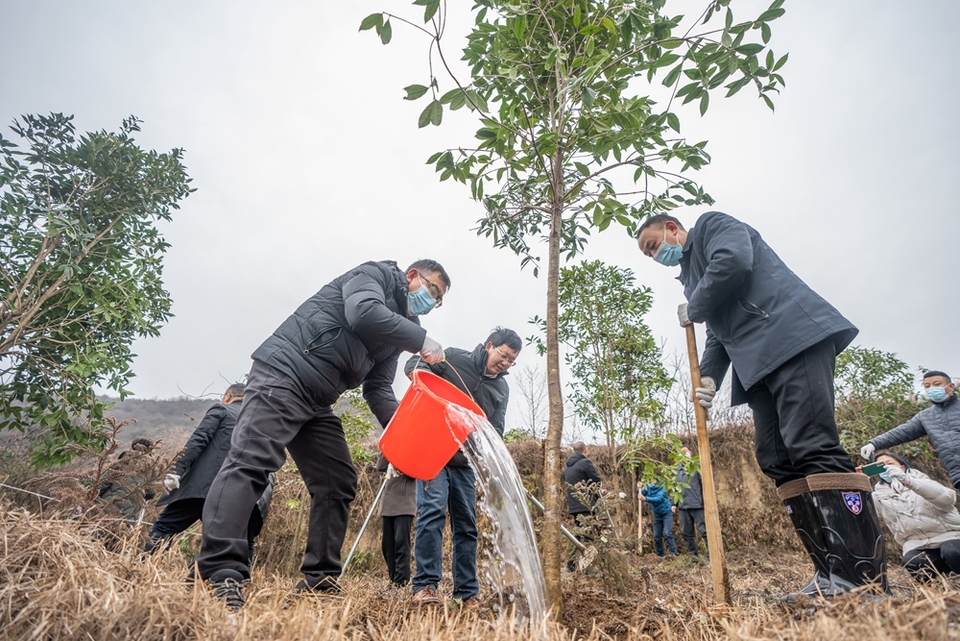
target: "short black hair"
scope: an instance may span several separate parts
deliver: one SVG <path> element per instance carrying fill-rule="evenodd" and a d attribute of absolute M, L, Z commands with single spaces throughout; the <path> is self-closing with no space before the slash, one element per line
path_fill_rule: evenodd
<path fill-rule="evenodd" d="M 896 460 L 899 464 L 903 466 L 909 471 L 911 468 L 910 464 L 902 457 L 892 452 L 887 450 L 874 452 L 873 459 L 875 461 L 881 456 L 887 456 Z"/>
<path fill-rule="evenodd" d="M 510 348 L 519 353 L 522 347 L 522 340 L 516 332 L 510 329 L 498 326 L 492 330 L 486 341 L 487 343 L 491 343 L 495 347 L 505 345 Z"/>
<path fill-rule="evenodd" d="M 643 231 L 649 228 L 653 228 L 658 229 L 663 227 L 666 222 L 674 222 L 681 230 L 685 230 L 685 228 L 681 222 L 675 217 L 664 214 L 657 214 L 649 217 L 641 224 L 637 231 L 636 237 L 639 238 Z"/>
<path fill-rule="evenodd" d="M 154 444 L 151 440 L 143 437 L 138 437 L 131 442 L 131 448 L 137 448 L 138 446 L 148 450 L 152 448 Z"/>
<path fill-rule="evenodd" d="M 242 398 L 245 392 L 246 385 L 243 383 L 234 383 L 227 388 L 224 393 L 226 394 L 228 393 L 234 397 L 238 398 Z"/>
<path fill-rule="evenodd" d="M 945 373 L 945 372 L 937 370 L 930 370 L 924 373 L 923 378 L 924 379 L 930 378 L 938 376 L 945 378 L 947 380 L 952 382 L 952 378 Z"/>
<path fill-rule="evenodd" d="M 413 269 L 417 269 L 419 271 L 430 271 L 438 274 L 445 284 L 448 290 L 451 286 L 451 281 L 449 276 L 441 264 L 435 260 L 429 259 L 418 259 L 407 268 L 406 273 Z"/>

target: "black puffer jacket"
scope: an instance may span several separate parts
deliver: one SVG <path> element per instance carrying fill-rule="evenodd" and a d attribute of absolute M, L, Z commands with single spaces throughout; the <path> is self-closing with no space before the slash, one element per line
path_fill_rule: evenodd
<path fill-rule="evenodd" d="M 753 228 L 721 212 L 707 212 L 700 217 L 688 233 L 682 253 L 680 279 L 688 305 L 688 318 L 694 322 L 706 322 L 707 339 L 700 365 L 701 375 L 712 377 L 719 387 L 729 366 L 733 364 L 732 404 L 746 403 L 745 391 L 795 355 L 825 339 L 832 339 L 838 354 L 852 341 L 859 331 L 834 308 L 791 271 Z"/>
<path fill-rule="evenodd" d="M 581 514 L 588 513 L 592 510 L 575 497 L 571 489 L 574 486 L 583 481 L 599 484 L 601 479 L 592 461 L 583 454 L 574 452 L 567 460 L 564 472 L 564 476 L 567 486 L 568 509 L 570 514 Z M 596 501 L 596 497 L 593 497 L 591 507 Z"/>
<path fill-rule="evenodd" d="M 505 379 L 508 372 L 501 373 L 494 377 L 485 376 L 488 353 L 484 345 L 480 344 L 472 352 L 457 348 L 445 348 L 445 361 L 430 365 L 415 355 L 408 360 L 404 368 L 405 373 L 409 376 L 415 368 L 433 372 L 469 395 L 485 413 L 488 420 L 502 437 L 505 429 L 505 417 L 509 399 L 509 386 Z M 458 451 L 447 465 L 454 467 L 467 467 L 468 463 L 462 452 Z"/>
<path fill-rule="evenodd" d="M 207 493 L 223 462 L 230 447 L 232 433 L 241 409 L 242 402 L 238 400 L 228 405 L 218 404 L 209 409 L 185 445 L 183 453 L 174 465 L 174 473 L 180 476 L 180 487 L 161 498 L 156 504 L 165 505 L 181 499 L 206 498 Z"/>
<path fill-rule="evenodd" d="M 955 487 L 960 488 L 960 400 L 955 394 L 942 403 L 935 403 L 920 412 L 907 422 L 868 441 L 879 450 L 888 448 L 928 436 L 943 466 L 948 473 Z"/>
<path fill-rule="evenodd" d="M 386 426 L 396 409 L 397 401 L 392 388 L 400 353 L 404 351 L 417 353 L 422 348 L 426 335 L 417 317 L 407 318 L 408 285 L 404 274 L 393 261 L 372 261 L 363 264 L 338 277 L 301 305 L 253 354 L 252 358 L 279 370 L 297 382 L 306 398 L 321 406 L 333 405 L 344 391 L 363 385 L 363 395 L 380 423 Z"/>

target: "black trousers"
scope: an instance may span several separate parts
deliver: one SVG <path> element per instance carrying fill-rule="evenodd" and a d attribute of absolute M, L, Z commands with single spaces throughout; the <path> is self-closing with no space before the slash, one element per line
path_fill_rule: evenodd
<path fill-rule="evenodd" d="M 914 579 L 920 582 L 928 582 L 936 578 L 938 574 L 960 573 L 960 540 L 951 540 L 942 544 L 940 548 L 928 549 L 914 549 L 904 554 L 902 563 Z"/>
<path fill-rule="evenodd" d="M 748 404 L 753 411 L 755 426 L 755 452 L 760 469 L 779 486 L 789 481 L 820 473 L 851 473 L 855 471 L 851 459 L 840 444 L 835 418 L 834 380 L 836 353 L 832 340 L 828 339 L 814 345 L 787 361 L 748 390 Z"/>
<path fill-rule="evenodd" d="M 696 531 L 699 531 L 700 535 L 704 542 L 705 546 L 707 545 L 707 538 L 705 520 L 705 513 L 703 508 L 696 508 L 692 509 L 677 509 L 680 516 L 681 531 L 686 545 L 687 550 L 691 555 L 698 556 L 698 548 L 696 536 Z"/>
<path fill-rule="evenodd" d="M 414 515 L 382 516 L 382 534 L 381 549 L 388 568 L 388 575 L 392 583 L 397 586 L 405 586 L 410 582 L 411 572 L 410 562 L 411 558 L 411 529 Z"/>
<path fill-rule="evenodd" d="M 208 493 L 203 512 L 204 532 L 197 562 L 201 577 L 205 579 L 222 570 L 234 570 L 249 579 L 247 552 L 247 523 L 268 483 L 269 474 L 279 469 L 286 460 L 285 449 L 289 450 L 300 471 L 311 498 L 306 548 L 301 570 L 310 586 L 328 577 L 338 578 L 341 568 L 341 550 L 346 531 L 349 507 L 356 494 L 357 477 L 340 420 L 329 406 L 316 406 L 303 398 L 295 382 L 280 372 L 255 360 L 248 378 L 242 409 L 232 435 L 231 448 Z"/>
<path fill-rule="evenodd" d="M 152 526 L 149 537 L 152 541 L 157 542 L 163 539 L 169 539 L 187 529 L 199 520 L 202 520 L 202 516 L 205 500 L 201 498 L 190 498 L 177 500 L 167 505 Z M 252 557 L 255 537 L 259 535 L 263 525 L 263 520 L 259 509 L 254 509 L 247 526 L 248 556 Z"/>

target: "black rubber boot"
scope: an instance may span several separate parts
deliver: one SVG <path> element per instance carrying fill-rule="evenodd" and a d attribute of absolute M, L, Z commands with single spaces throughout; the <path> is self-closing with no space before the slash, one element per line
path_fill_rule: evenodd
<path fill-rule="evenodd" d="M 826 594 L 849 591 L 862 586 L 873 585 L 877 594 L 889 594 L 887 583 L 884 540 L 870 491 L 866 491 L 859 487 L 855 489 L 816 489 L 817 483 L 810 482 L 813 505 L 817 512 L 827 549 L 826 564 L 829 571 L 830 589 Z M 857 475 L 823 474 L 814 476 L 863 476 Z"/>
<path fill-rule="evenodd" d="M 830 590 L 829 569 L 827 565 L 827 549 L 825 539 L 805 478 L 798 481 L 789 482 L 777 490 L 783 500 L 783 504 L 802 543 L 814 565 L 815 572 L 808 584 L 796 592 L 785 595 L 781 600 L 791 603 L 803 596 L 813 598 Z"/>

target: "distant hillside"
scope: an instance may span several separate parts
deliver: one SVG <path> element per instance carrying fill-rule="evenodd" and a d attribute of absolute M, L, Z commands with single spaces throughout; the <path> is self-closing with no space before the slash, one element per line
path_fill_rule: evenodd
<path fill-rule="evenodd" d="M 113 398 L 101 397 L 101 400 L 116 403 L 106 414 L 114 417 L 119 421 L 133 419 L 137 422 L 126 425 L 119 435 L 119 441 L 125 446 L 130 444 L 134 438 L 143 437 L 153 440 L 162 439 L 164 443 L 163 449 L 179 450 L 190 436 L 208 409 L 217 403 L 217 399 L 205 399 L 201 400 L 183 397 L 174 399 L 148 400 L 129 398 L 123 401 Z"/>

